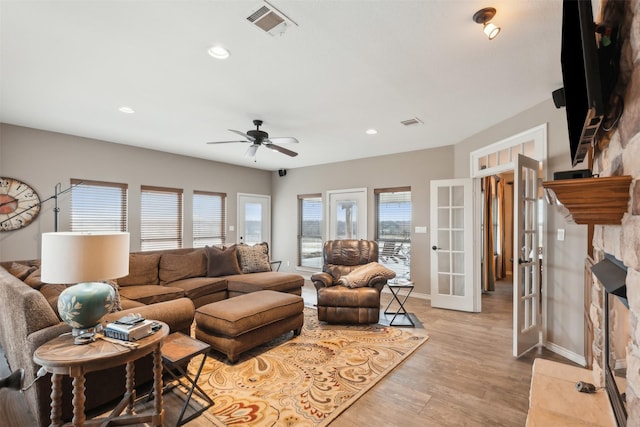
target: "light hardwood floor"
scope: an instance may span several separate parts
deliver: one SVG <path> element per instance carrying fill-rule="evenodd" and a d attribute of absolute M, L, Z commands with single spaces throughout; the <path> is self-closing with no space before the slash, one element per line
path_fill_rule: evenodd
<path fill-rule="evenodd" d="M 536 356 L 574 365 L 569 361 L 545 349 L 534 350 L 523 358 L 515 359 L 512 355 L 512 292 L 510 283 L 498 283 L 496 291 L 482 296 L 482 313 L 467 313 L 431 308 L 429 301 L 410 298 L 407 305 L 420 321 L 424 330 L 430 337 L 428 342 L 346 411 L 333 425 L 350 427 L 359 425 L 400 426 L 525 426 L 532 364 Z"/>
<path fill-rule="evenodd" d="M 429 340 L 401 365 L 389 374 L 334 421 L 331 425 L 336 427 L 385 426 L 525 426 L 532 363 L 536 356 L 575 365 L 571 362 L 545 349 L 534 350 L 523 358 L 516 359 L 511 355 L 512 313 L 512 294 L 510 284 L 498 283 L 496 291 L 482 296 L 482 313 L 466 313 L 431 308 L 429 300 L 410 298 L 405 305 L 421 323 L 412 331 L 429 335 Z M 167 403 L 166 411 L 169 425 L 173 413 L 179 413 L 179 404 Z M 191 427 L 211 426 L 203 416 L 185 425 Z M 305 302 L 314 297 L 315 291 L 309 282 L 304 289 Z M 383 293 L 383 308 L 391 298 L 390 294 Z"/>

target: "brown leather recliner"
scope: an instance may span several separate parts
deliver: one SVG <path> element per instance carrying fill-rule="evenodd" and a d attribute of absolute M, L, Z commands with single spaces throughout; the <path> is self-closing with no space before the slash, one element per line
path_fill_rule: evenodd
<path fill-rule="evenodd" d="M 356 268 L 378 260 L 378 245 L 375 241 L 359 240 L 331 240 L 325 242 L 323 250 L 324 263 L 322 273 L 314 274 L 311 279 L 317 290 L 317 304 L 318 320 L 330 323 L 370 324 L 379 322 L 380 294 L 383 287 L 387 283 L 387 279 L 380 277 L 374 277 L 364 287 L 350 288 L 337 283 L 341 276 L 345 276 Z"/>

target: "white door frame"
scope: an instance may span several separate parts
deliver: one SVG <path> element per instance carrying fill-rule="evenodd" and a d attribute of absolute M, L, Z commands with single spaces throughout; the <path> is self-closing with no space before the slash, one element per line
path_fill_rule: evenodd
<path fill-rule="evenodd" d="M 358 225 L 355 238 L 358 239 L 367 239 L 367 188 L 356 188 L 354 189 L 332 190 L 327 190 L 326 202 L 326 240 L 334 240 L 336 237 L 334 230 L 335 219 L 332 214 L 333 205 L 337 197 L 350 195 L 357 200 L 357 225 Z"/>
<path fill-rule="evenodd" d="M 252 200 L 260 203 L 266 208 L 262 210 L 262 240 L 268 243 L 271 252 L 271 195 L 265 195 L 245 193 L 237 193 L 237 236 L 239 241 L 236 243 L 244 243 L 246 239 L 243 239 L 244 231 L 244 219 L 243 215 L 244 211 L 244 203 Z"/>
<path fill-rule="evenodd" d="M 545 181 L 547 173 L 547 161 L 548 127 L 547 122 L 474 151 L 470 153 L 470 175 L 474 180 L 474 189 L 476 189 L 474 200 L 474 216 L 477 220 L 477 227 L 474 231 L 474 236 L 481 232 L 479 219 L 482 202 L 480 190 L 481 186 L 481 178 L 495 174 L 515 170 L 515 161 L 519 153 L 539 161 L 542 166 L 540 177 Z M 542 274 L 540 286 L 542 294 L 541 311 L 541 318 L 542 340 L 543 344 L 547 342 L 547 281 L 548 270 L 546 266 L 547 260 L 544 254 L 541 261 Z M 482 250 L 480 239 L 475 239 L 474 248 L 474 266 L 480 266 Z M 543 253 L 546 254 L 547 242 L 547 221 L 542 221 L 542 243 Z M 548 219 L 547 210 L 547 204 L 543 202 L 541 216 Z M 481 286 L 480 281 L 477 286 Z"/>

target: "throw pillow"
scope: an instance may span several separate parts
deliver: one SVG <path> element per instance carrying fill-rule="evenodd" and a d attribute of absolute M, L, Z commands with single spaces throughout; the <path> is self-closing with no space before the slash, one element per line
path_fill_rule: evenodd
<path fill-rule="evenodd" d="M 222 248 L 214 246 L 208 246 L 205 248 L 207 257 L 207 277 L 215 277 L 239 274 L 242 272 L 238 263 L 237 248 L 235 244 L 226 248 Z"/>
<path fill-rule="evenodd" d="M 163 253 L 160 259 L 159 270 L 159 275 L 160 283 L 163 284 L 193 277 L 200 277 L 205 276 L 207 269 L 205 250 L 196 250 L 185 254 L 181 254 Z"/>
<path fill-rule="evenodd" d="M 254 273 L 267 271 L 271 271 L 271 267 L 268 254 L 268 244 L 265 242 L 250 246 L 243 244 L 237 246 L 239 262 L 242 273 Z"/>
<path fill-rule="evenodd" d="M 24 279 L 24 282 L 31 287 L 37 290 L 44 284 L 41 279 L 41 269 L 37 268 Z"/>
<path fill-rule="evenodd" d="M 59 318 L 58 306 L 57 303 L 60 293 L 66 289 L 70 285 L 60 284 L 50 284 L 44 283 L 40 289 L 40 291 L 56 314 Z"/>
<path fill-rule="evenodd" d="M 331 275 L 333 280 L 333 284 L 331 285 L 335 285 L 337 281 L 341 276 L 342 272 L 342 269 L 338 266 L 331 264 L 325 264 L 323 271 Z"/>
<path fill-rule="evenodd" d="M 113 287 L 115 292 L 114 299 L 114 303 L 110 311 L 111 313 L 119 311 L 122 311 L 121 295 L 120 297 L 118 282 L 115 280 L 114 280 L 103 281 Z"/>
<path fill-rule="evenodd" d="M 388 280 L 394 278 L 397 274 L 393 271 L 376 262 L 372 262 L 355 269 L 345 276 L 338 279 L 338 284 L 351 288 L 367 286 L 370 281 L 375 278 L 380 277 L 384 278 Z"/>
<path fill-rule="evenodd" d="M 26 279 L 31 273 L 38 268 L 34 266 L 30 266 L 14 262 L 13 261 L 9 269 L 10 273 L 20 280 Z"/>
<path fill-rule="evenodd" d="M 129 254 L 129 275 L 122 278 L 118 278 L 118 283 L 120 286 L 151 284 L 159 284 L 159 275 L 158 271 L 161 254 Z"/>

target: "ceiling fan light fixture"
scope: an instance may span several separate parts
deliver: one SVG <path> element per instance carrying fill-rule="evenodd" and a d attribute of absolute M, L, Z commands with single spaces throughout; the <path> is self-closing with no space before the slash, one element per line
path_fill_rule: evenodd
<path fill-rule="evenodd" d="M 223 60 L 229 58 L 230 54 L 229 50 L 228 50 L 222 46 L 218 45 L 214 45 L 208 49 L 208 54 L 214 58 Z"/>
<path fill-rule="evenodd" d="M 256 152 L 260 146 L 264 146 L 271 150 L 284 154 L 291 157 L 296 157 L 298 153 L 283 147 L 277 144 L 284 143 L 298 143 L 297 139 L 293 137 L 272 137 L 270 138 L 267 132 L 260 130 L 260 125 L 261 127 L 264 121 L 257 119 L 252 121 L 256 128 L 249 130 L 245 133 L 234 129 L 229 129 L 229 131 L 246 138 L 244 140 L 226 141 L 216 141 L 208 142 L 208 144 L 244 143 L 251 143 L 245 154 L 246 157 L 255 157 Z"/>
<path fill-rule="evenodd" d="M 495 8 L 491 7 L 487 7 L 478 11 L 474 14 L 472 18 L 474 22 L 478 23 L 483 25 L 483 31 L 489 40 L 493 40 L 500 32 L 501 28 L 490 22 L 493 18 L 497 12 Z"/>

